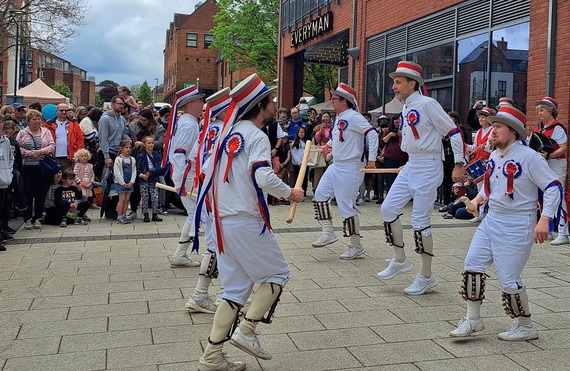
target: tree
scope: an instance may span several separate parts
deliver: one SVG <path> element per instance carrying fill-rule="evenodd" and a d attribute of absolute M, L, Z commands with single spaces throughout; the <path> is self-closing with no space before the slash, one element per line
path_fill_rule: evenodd
<path fill-rule="evenodd" d="M 150 87 L 147 81 L 145 80 L 140 86 L 138 97 L 138 99 L 142 101 L 145 106 L 153 103 L 152 89 Z"/>
<path fill-rule="evenodd" d="M 131 97 L 132 95 L 134 99 L 139 99 L 140 90 L 141 86 L 140 84 L 135 84 L 137 85 L 132 85 L 129 89 L 131 93 Z"/>
<path fill-rule="evenodd" d="M 103 104 L 104 102 L 99 93 L 95 93 L 95 106 L 98 107 L 103 107 Z"/>
<path fill-rule="evenodd" d="M 61 83 L 57 83 L 52 86 L 52 89 L 71 100 L 72 101 L 73 101 L 73 97 L 72 93 L 70 89 L 67 85 Z"/>
<path fill-rule="evenodd" d="M 20 45 L 26 47 L 33 47 L 50 53 L 57 54 L 63 51 L 68 41 L 72 39 L 79 28 L 84 25 L 84 18 L 89 9 L 84 0 L 19 0 L 22 4 L 21 10 L 26 13 L 22 15 L 14 15 L 20 28 Z M 13 8 L 14 0 L 0 0 L 0 35 L 15 35 L 16 25 L 9 11 Z M 13 46 L 13 41 L 5 44 L 6 49 Z M 0 55 L 3 51 L 0 46 Z"/>
<path fill-rule="evenodd" d="M 99 94 L 101 98 L 104 102 L 109 102 L 111 101 L 113 96 L 118 95 L 118 90 L 116 86 L 104 86 L 99 92 Z"/>
<path fill-rule="evenodd" d="M 325 99 L 325 91 L 336 88 L 338 80 L 338 69 L 336 66 L 313 64 L 305 64 L 304 69 L 304 77 L 303 90 L 314 96 L 317 102 L 323 102 Z"/>
<path fill-rule="evenodd" d="M 279 0 L 219 0 L 217 4 L 220 10 L 214 17 L 215 27 L 210 31 L 214 36 L 214 41 L 210 48 L 219 51 L 232 70 L 250 67 L 256 67 L 259 75 L 266 82 L 273 81 L 277 76 L 277 67 L 279 4 Z"/>
<path fill-rule="evenodd" d="M 110 80 L 103 80 L 97 85 L 102 87 L 111 86 L 117 87 L 120 85 L 114 81 Z"/>

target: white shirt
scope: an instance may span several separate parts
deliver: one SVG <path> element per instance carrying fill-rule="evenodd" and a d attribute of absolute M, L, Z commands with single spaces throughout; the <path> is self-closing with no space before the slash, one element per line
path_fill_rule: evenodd
<path fill-rule="evenodd" d="M 63 157 L 67 158 L 68 156 L 67 150 L 68 142 L 68 125 L 67 121 L 64 122 L 56 121 L 56 125 L 57 125 L 55 133 L 56 134 L 55 143 L 55 157 Z"/>
<path fill-rule="evenodd" d="M 406 99 L 402 111 L 401 130 L 402 134 L 401 149 L 409 155 L 410 160 L 423 157 L 430 155 L 434 157 L 439 156 L 443 159 L 443 148 L 442 139 L 457 127 L 438 102 L 432 98 L 420 94 L 416 91 Z M 454 157 L 454 161 L 459 162 L 463 161 L 463 140 L 460 132 L 450 136 Z M 415 123 L 414 127 L 419 135 L 419 139 L 415 138 L 411 123 Z"/>
<path fill-rule="evenodd" d="M 199 137 L 199 125 L 195 117 L 189 114 L 184 114 L 178 119 L 176 132 L 172 137 L 169 149 L 169 159 L 173 169 L 172 180 L 177 188 L 181 186 L 186 165 L 186 160 L 193 146 Z"/>
<path fill-rule="evenodd" d="M 497 212 L 503 214 L 511 214 L 521 212 L 536 212 L 539 188 L 544 191 L 542 216 L 555 217 L 560 201 L 560 192 L 557 186 L 546 189 L 552 182 L 558 180 L 558 176 L 549 168 L 547 162 L 539 153 L 524 145 L 520 141 L 516 141 L 503 151 L 495 150 L 487 161 L 487 165 L 494 167 L 489 179 L 490 193 L 488 200 L 490 212 Z M 519 171 L 515 172 L 512 199 L 507 193 L 507 183 L 508 179 L 504 171 L 505 166 L 507 162 L 515 163 Z M 485 198 L 485 186 L 479 193 Z"/>
<path fill-rule="evenodd" d="M 366 142 L 368 145 L 369 158 L 371 161 L 376 158 L 378 145 L 378 134 L 363 116 L 353 109 L 347 109 L 339 114 L 332 127 L 330 136 L 331 138 L 327 144 L 332 148 L 332 154 L 335 163 L 346 162 L 362 161 Z M 341 130 L 343 139 L 341 142 Z"/>

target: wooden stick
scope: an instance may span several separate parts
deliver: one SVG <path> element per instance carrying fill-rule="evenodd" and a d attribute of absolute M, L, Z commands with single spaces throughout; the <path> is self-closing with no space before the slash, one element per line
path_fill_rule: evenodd
<path fill-rule="evenodd" d="M 303 183 L 303 179 L 305 175 L 307 167 L 308 160 L 309 154 L 311 150 L 311 141 L 306 141 L 306 144 L 303 157 L 302 163 L 300 167 L 299 173 L 295 184 L 295 188 L 301 187 Z M 289 225 L 293 221 L 295 214 L 296 209 L 298 202 L 292 201 L 289 211 L 289 215 L 286 221 Z"/>
<path fill-rule="evenodd" d="M 360 172 L 365 173 L 373 174 L 392 173 L 398 173 L 400 172 L 400 168 L 374 168 L 370 169 L 366 168 L 364 168 L 360 170 Z"/>
<path fill-rule="evenodd" d="M 166 185 L 162 183 L 157 182 L 156 185 L 157 188 L 163 189 L 171 192 L 178 193 L 176 189 L 176 188 Z M 193 193 L 189 193 L 187 192 L 185 196 L 185 197 L 189 197 L 193 199 L 193 200 L 197 200 L 197 195 Z"/>
<path fill-rule="evenodd" d="M 467 210 L 469 212 L 475 216 L 476 218 L 479 214 L 479 211 L 475 208 L 473 208 L 473 204 L 472 204 L 470 199 L 466 196 L 461 196 L 459 199 L 460 201 L 464 203 Z"/>
<path fill-rule="evenodd" d="M 314 148 L 309 151 L 313 153 L 315 152 L 322 153 L 323 151 L 323 149 L 318 147 L 316 148 Z"/>

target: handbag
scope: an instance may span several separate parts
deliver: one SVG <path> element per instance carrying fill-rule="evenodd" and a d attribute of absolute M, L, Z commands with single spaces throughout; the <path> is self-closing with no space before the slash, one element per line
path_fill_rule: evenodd
<path fill-rule="evenodd" d="M 61 170 L 61 168 L 60 164 L 56 161 L 54 157 L 50 155 L 46 155 L 43 159 L 39 161 L 40 169 L 42 176 L 47 176 L 52 177 Z"/>

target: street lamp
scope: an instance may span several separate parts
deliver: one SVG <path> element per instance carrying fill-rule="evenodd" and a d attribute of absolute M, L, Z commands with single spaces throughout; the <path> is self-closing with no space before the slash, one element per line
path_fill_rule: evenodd
<path fill-rule="evenodd" d="M 154 94 L 154 102 L 156 103 L 158 96 L 158 86 L 159 80 L 158 78 L 154 78 L 154 79 L 156 83 Z"/>
<path fill-rule="evenodd" d="M 12 20 L 16 24 L 15 45 L 15 63 L 14 82 L 13 103 L 17 102 L 16 101 L 17 95 L 17 90 L 19 79 L 19 48 L 20 36 L 19 34 L 20 30 L 20 26 L 18 21 L 16 17 L 26 14 L 24 10 L 18 9 L 13 9 L 9 11 L 9 13 Z"/>

